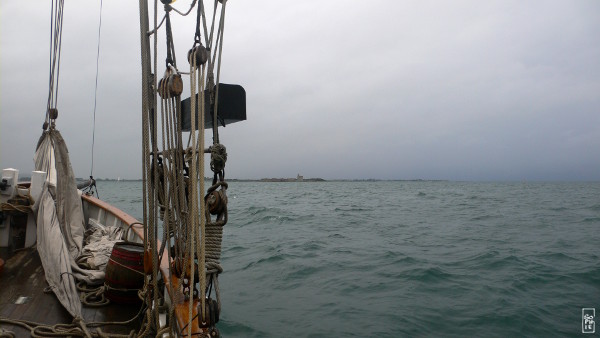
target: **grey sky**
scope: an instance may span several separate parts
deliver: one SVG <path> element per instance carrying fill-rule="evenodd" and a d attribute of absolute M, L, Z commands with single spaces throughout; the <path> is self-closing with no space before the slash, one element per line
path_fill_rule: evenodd
<path fill-rule="evenodd" d="M 235 178 L 291 177 L 299 173 L 306 177 L 349 178 L 485 180 L 600 180 L 600 1 L 552 1 L 249 1 L 229 0 L 221 82 L 242 84 L 246 90 L 248 121 L 228 126 L 221 131 L 221 139 L 228 149 L 227 177 Z M 33 168 L 32 157 L 44 117 L 47 95 L 50 1 L 0 1 L 0 167 L 16 167 L 27 173 Z M 138 2 L 104 0 L 94 166 L 94 177 L 141 178 L 141 88 Z M 92 122 L 99 1 L 66 1 L 57 125 L 68 145 L 76 176 L 88 177 L 91 165 Z M 174 17 L 180 70 L 186 71 L 185 54 L 193 42 L 194 18 Z M 185 9 L 190 1 L 178 0 L 174 6 Z"/>

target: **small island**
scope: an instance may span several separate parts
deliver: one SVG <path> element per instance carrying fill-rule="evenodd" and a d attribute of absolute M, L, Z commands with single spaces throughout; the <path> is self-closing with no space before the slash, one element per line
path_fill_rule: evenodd
<path fill-rule="evenodd" d="M 257 179 L 230 179 L 230 181 L 236 181 L 257 182 L 324 182 L 327 180 L 320 178 L 305 178 L 301 175 L 298 174 L 296 178 L 264 178 L 256 180 Z"/>
<path fill-rule="evenodd" d="M 264 182 L 320 182 L 325 181 L 324 179 L 320 178 L 311 178 L 305 179 L 302 175 L 298 174 L 296 178 L 263 178 L 259 181 Z"/>

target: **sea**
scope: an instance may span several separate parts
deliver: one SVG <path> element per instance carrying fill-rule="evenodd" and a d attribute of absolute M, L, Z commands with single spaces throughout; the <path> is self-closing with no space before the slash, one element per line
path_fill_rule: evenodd
<path fill-rule="evenodd" d="M 223 337 L 545 337 L 580 336 L 596 327 L 595 309 L 600 310 L 600 182 L 463 182 L 441 181 L 336 181 L 314 182 L 241 182 L 229 183 L 229 221 L 224 230 L 220 283 L 222 310 L 218 327 Z M 138 181 L 98 181 L 99 197 L 142 220 L 142 183 Z M 584 314 L 593 316 L 594 323 L 584 322 Z"/>

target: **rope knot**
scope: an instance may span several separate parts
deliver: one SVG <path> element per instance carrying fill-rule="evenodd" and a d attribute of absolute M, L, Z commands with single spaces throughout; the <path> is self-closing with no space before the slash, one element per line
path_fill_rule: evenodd
<path fill-rule="evenodd" d="M 77 316 L 73 318 L 72 324 L 77 325 L 79 325 L 80 321 L 81 323 L 83 319 L 81 317 Z"/>
<path fill-rule="evenodd" d="M 211 152 L 211 159 L 210 166 L 212 171 L 216 173 L 220 172 L 224 169 L 227 159 L 227 155 L 226 148 L 223 144 L 215 143 L 209 149 Z"/>

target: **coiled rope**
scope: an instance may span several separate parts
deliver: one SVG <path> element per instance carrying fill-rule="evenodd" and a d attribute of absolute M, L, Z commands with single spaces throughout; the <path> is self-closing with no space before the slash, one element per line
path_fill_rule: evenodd
<path fill-rule="evenodd" d="M 122 334 L 108 333 L 103 332 L 100 327 L 110 325 L 128 325 L 139 317 L 141 310 L 137 315 L 128 321 L 120 322 L 103 322 L 85 323 L 82 318 L 78 317 L 74 318 L 72 324 L 61 324 L 49 325 L 27 320 L 18 320 L 0 317 L 0 323 L 22 327 L 30 332 L 31 337 L 39 338 L 58 337 L 81 337 L 94 338 L 98 337 L 103 338 L 130 338 L 137 337 L 134 329 L 127 335 Z M 0 328 L 0 337 L 14 338 L 16 335 L 13 331 L 5 330 Z M 95 328 L 95 331 L 89 331 L 89 328 Z"/>

